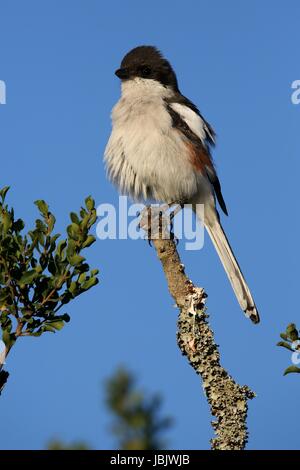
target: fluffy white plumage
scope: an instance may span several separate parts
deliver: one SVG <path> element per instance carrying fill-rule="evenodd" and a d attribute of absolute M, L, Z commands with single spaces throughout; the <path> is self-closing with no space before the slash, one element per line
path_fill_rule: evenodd
<path fill-rule="evenodd" d="M 164 100 L 172 96 L 172 92 L 155 80 L 136 78 L 127 82 L 122 83 L 122 96 L 113 109 L 112 114 L 113 129 L 105 151 L 105 160 L 109 176 L 122 193 L 129 194 L 134 200 L 151 199 L 167 202 L 184 201 L 190 199 L 200 192 L 212 198 L 212 192 L 209 181 L 195 170 L 191 164 L 186 142 L 172 125 L 172 120 L 167 110 Z M 186 106 L 171 104 L 173 108 L 199 136 L 204 142 L 205 136 L 202 119 Z"/>

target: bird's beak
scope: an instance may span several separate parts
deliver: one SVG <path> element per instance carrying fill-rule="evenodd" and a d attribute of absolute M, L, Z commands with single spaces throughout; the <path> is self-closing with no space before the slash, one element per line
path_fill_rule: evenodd
<path fill-rule="evenodd" d="M 129 78 L 129 74 L 128 70 L 124 68 L 120 68 L 115 71 L 115 75 L 122 80 L 127 79 Z"/>

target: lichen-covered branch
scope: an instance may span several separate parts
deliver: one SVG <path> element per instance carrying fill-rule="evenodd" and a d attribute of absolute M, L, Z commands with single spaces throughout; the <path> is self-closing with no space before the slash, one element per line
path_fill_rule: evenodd
<path fill-rule="evenodd" d="M 246 444 L 248 435 L 246 422 L 248 407 L 247 400 L 256 396 L 247 386 L 239 386 L 220 364 L 220 355 L 211 329 L 208 322 L 208 316 L 205 312 L 205 303 L 206 295 L 203 289 L 195 286 L 185 273 L 184 267 L 182 264 L 174 241 L 155 237 L 152 241 L 162 265 L 167 281 L 169 290 L 179 309 L 178 329 L 177 336 L 178 345 L 183 355 L 187 356 L 189 362 L 196 372 L 202 378 L 204 391 L 210 407 L 211 413 L 216 419 L 212 423 L 216 436 L 211 441 L 211 449 L 216 450 L 243 450 Z"/>

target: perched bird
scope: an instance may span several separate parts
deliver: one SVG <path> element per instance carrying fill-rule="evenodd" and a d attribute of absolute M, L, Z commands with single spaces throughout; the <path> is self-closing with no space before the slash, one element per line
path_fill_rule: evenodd
<path fill-rule="evenodd" d="M 150 199 L 160 202 L 169 203 L 192 204 L 197 215 L 201 216 L 196 204 L 204 204 L 204 218 L 203 222 L 224 267 L 241 308 L 254 323 L 259 323 L 259 315 L 252 296 L 222 227 L 216 205 L 216 199 L 223 211 L 227 216 L 227 209 L 222 195 L 220 183 L 211 156 L 211 148 L 215 143 L 215 132 L 193 103 L 181 94 L 174 70 L 158 49 L 152 46 L 139 46 L 127 53 L 121 62 L 121 66 L 115 73 L 121 80 L 122 95 L 112 112 L 112 130 L 104 155 L 109 178 L 117 185 L 121 193 L 130 195 L 134 200 L 145 200 Z"/>

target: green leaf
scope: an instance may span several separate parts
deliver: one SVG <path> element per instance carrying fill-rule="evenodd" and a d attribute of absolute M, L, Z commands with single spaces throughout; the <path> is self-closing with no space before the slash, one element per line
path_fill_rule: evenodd
<path fill-rule="evenodd" d="M 81 273 L 78 279 L 78 281 L 81 285 L 86 279 L 86 275 L 83 271 L 83 273 Z"/>
<path fill-rule="evenodd" d="M 63 251 L 64 250 L 67 245 L 67 244 L 66 240 L 61 240 L 58 244 L 57 246 L 56 253 L 61 259 Z"/>
<path fill-rule="evenodd" d="M 20 285 L 23 284 L 31 284 L 34 280 L 35 279 L 41 274 L 35 270 L 31 270 L 27 272 L 26 272 L 23 274 L 18 282 Z"/>
<path fill-rule="evenodd" d="M 7 234 L 12 225 L 12 221 L 11 217 L 9 213 L 5 211 L 2 215 L 2 222 L 3 230 L 5 235 Z"/>
<path fill-rule="evenodd" d="M 45 325 L 42 327 L 43 331 L 46 331 L 55 333 L 55 328 L 47 324 L 48 325 Z"/>
<path fill-rule="evenodd" d="M 95 207 L 95 203 L 94 199 L 90 196 L 88 196 L 85 200 L 86 208 L 89 210 L 87 211 L 92 211 Z"/>
<path fill-rule="evenodd" d="M 76 246 L 74 240 L 69 240 L 66 252 L 67 258 L 69 262 L 72 257 L 74 254 L 75 256 Z"/>
<path fill-rule="evenodd" d="M 72 222 L 71 226 L 68 227 L 71 227 L 73 233 L 77 235 L 79 235 L 80 231 L 80 227 L 77 224 L 73 223 Z"/>
<path fill-rule="evenodd" d="M 51 257 L 48 263 L 48 269 L 49 273 L 53 275 L 54 277 L 57 273 L 57 267 L 54 261 L 53 257 Z"/>
<path fill-rule="evenodd" d="M 286 333 L 281 333 L 280 336 L 283 340 L 288 340 L 288 337 Z"/>
<path fill-rule="evenodd" d="M 73 281 L 72 281 L 70 285 L 69 290 L 72 294 L 73 295 L 74 295 L 77 289 L 77 283 Z"/>
<path fill-rule="evenodd" d="M 91 271 L 91 275 L 94 276 L 98 274 L 99 272 L 99 270 L 97 269 L 92 269 Z"/>
<path fill-rule="evenodd" d="M 40 219 L 36 219 L 36 230 L 42 232 L 42 233 L 46 233 L 47 229 L 47 228 L 44 222 Z"/>
<path fill-rule="evenodd" d="M 49 207 L 48 206 L 44 200 L 37 200 L 33 203 L 36 205 L 43 216 L 47 216 L 49 211 Z"/>
<path fill-rule="evenodd" d="M 93 226 L 97 219 L 97 215 L 95 210 L 94 210 L 92 215 L 91 215 L 89 223 L 89 227 Z"/>
<path fill-rule="evenodd" d="M 81 218 L 84 218 L 87 214 L 86 210 L 83 208 L 80 209 L 80 214 Z"/>
<path fill-rule="evenodd" d="M 14 333 L 9 333 L 9 331 L 8 330 L 4 330 L 2 336 L 2 340 L 7 348 L 8 348 L 12 347 L 16 340 L 15 335 Z"/>
<path fill-rule="evenodd" d="M 91 246 L 96 240 L 96 239 L 93 235 L 89 235 L 85 241 L 82 245 L 82 248 L 85 248 Z"/>
<path fill-rule="evenodd" d="M 99 282 L 97 278 L 95 277 L 91 277 L 91 278 L 83 283 L 81 287 L 82 287 L 83 290 L 87 290 L 94 286 Z"/>
<path fill-rule="evenodd" d="M 51 327 L 57 330 L 61 330 L 65 325 L 65 322 L 62 320 L 58 320 L 54 321 L 48 322 L 47 323 L 46 325 Z"/>
<path fill-rule="evenodd" d="M 0 196 L 2 200 L 3 203 L 5 199 L 7 193 L 10 188 L 9 186 L 6 186 L 0 190 Z"/>
<path fill-rule="evenodd" d="M 80 224 L 82 230 L 85 231 L 86 231 L 90 220 L 90 214 L 86 213 L 86 214 L 83 218 Z"/>
<path fill-rule="evenodd" d="M 78 225 L 80 224 L 80 220 L 77 214 L 73 212 L 71 212 L 70 215 L 71 221 L 76 224 Z"/>
<path fill-rule="evenodd" d="M 286 330 L 286 333 L 291 340 L 294 341 L 298 339 L 299 339 L 298 332 L 295 324 L 294 323 L 290 323 L 292 324 L 289 324 Z"/>
<path fill-rule="evenodd" d="M 73 223 L 67 227 L 67 231 L 69 238 L 70 238 L 77 241 L 80 237 L 80 228 L 77 224 Z"/>
<path fill-rule="evenodd" d="M 37 234 L 37 238 L 40 244 L 40 245 L 44 246 L 45 242 L 45 238 L 42 232 L 38 232 Z"/>
<path fill-rule="evenodd" d="M 72 266 L 76 266 L 85 260 L 86 259 L 82 256 L 76 254 L 72 256 L 69 259 L 69 261 Z"/>
<path fill-rule="evenodd" d="M 48 222 L 47 220 L 48 224 L 49 232 L 51 233 L 53 230 L 56 220 L 53 214 L 50 214 L 48 217 Z"/>
<path fill-rule="evenodd" d="M 277 343 L 277 346 L 283 347 L 291 351 L 294 351 L 289 343 L 288 343 L 284 341 L 281 341 Z"/>
<path fill-rule="evenodd" d="M 300 368 L 296 366 L 291 366 L 289 367 L 285 370 L 283 375 L 285 376 L 286 375 L 290 373 L 300 373 Z"/>

